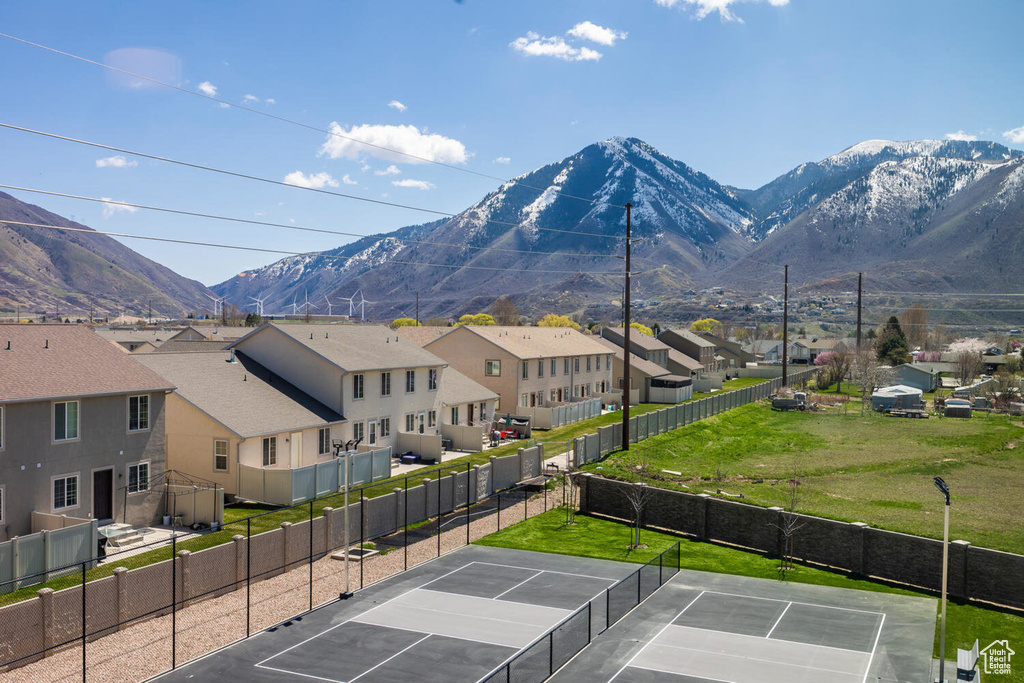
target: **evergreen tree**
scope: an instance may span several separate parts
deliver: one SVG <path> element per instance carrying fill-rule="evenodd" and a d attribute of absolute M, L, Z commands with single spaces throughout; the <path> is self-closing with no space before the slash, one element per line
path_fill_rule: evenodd
<path fill-rule="evenodd" d="M 909 352 L 909 344 L 896 316 L 891 315 L 879 334 L 875 346 L 878 360 L 894 366 L 904 363 Z"/>

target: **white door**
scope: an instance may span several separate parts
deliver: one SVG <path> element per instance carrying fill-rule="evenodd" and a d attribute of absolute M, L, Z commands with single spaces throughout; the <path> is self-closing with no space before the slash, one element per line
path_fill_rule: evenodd
<path fill-rule="evenodd" d="M 295 469 L 302 466 L 301 460 L 302 446 L 302 432 L 291 433 L 290 440 L 291 468 Z"/>
<path fill-rule="evenodd" d="M 418 415 L 418 433 L 423 434 L 425 431 L 425 412 L 420 412 Z"/>
<path fill-rule="evenodd" d="M 368 446 L 375 446 L 377 443 L 377 430 L 378 424 L 376 420 L 371 420 L 368 424 Z"/>

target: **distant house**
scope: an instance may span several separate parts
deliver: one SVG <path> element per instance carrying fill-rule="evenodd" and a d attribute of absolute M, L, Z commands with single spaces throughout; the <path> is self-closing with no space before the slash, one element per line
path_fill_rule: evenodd
<path fill-rule="evenodd" d="M 1006 355 L 991 355 L 985 354 L 980 358 L 985 369 L 985 373 L 992 375 L 1002 369 L 1006 363 L 1008 358 Z"/>
<path fill-rule="evenodd" d="M 178 329 L 146 329 L 124 328 L 110 328 L 96 327 L 94 332 L 104 339 L 117 345 L 132 353 L 146 353 L 155 350 L 171 337 L 178 333 Z"/>
<path fill-rule="evenodd" d="M 190 325 L 179 331 L 168 339 L 168 341 L 212 341 L 233 342 L 252 332 L 256 328 L 250 327 L 223 326 L 219 325 L 193 326 Z"/>
<path fill-rule="evenodd" d="M 933 392 L 940 384 L 939 373 L 931 370 L 921 364 L 901 364 L 892 370 L 893 379 L 901 385 L 913 387 L 923 392 Z"/>
<path fill-rule="evenodd" d="M 440 357 L 464 375 L 498 394 L 501 410 L 510 411 L 517 407 L 543 407 L 591 397 L 611 390 L 612 361 L 610 351 L 590 337 L 570 328 L 549 327 L 480 326 L 460 326 L 426 344 L 424 349 Z"/>
<path fill-rule="evenodd" d="M 692 398 L 692 381 L 690 377 L 673 374 L 667 369 L 636 354 L 630 354 L 631 369 L 630 374 L 629 389 L 638 391 L 638 402 L 663 403 L 678 403 Z M 598 338 L 594 340 L 603 345 L 613 353 L 612 381 L 614 388 L 625 390 L 625 350 L 610 339 Z"/>
<path fill-rule="evenodd" d="M 743 350 L 753 356 L 759 361 L 772 362 L 781 362 L 782 358 L 782 340 L 756 340 L 742 346 Z"/>
<path fill-rule="evenodd" d="M 675 349 L 670 348 L 668 352 L 668 370 L 673 374 L 694 379 L 700 379 L 704 372 L 704 366 L 697 360 L 690 357 L 684 353 Z"/>
<path fill-rule="evenodd" d="M 292 469 L 330 460 L 334 457 L 332 438 L 342 438 L 344 417 L 241 352 L 216 351 L 211 353 L 171 353 L 147 354 L 138 361 L 177 387 L 166 402 L 167 467 L 212 481 L 223 487 L 226 494 L 235 495 L 240 491 L 240 465 L 261 469 Z"/>
<path fill-rule="evenodd" d="M 716 348 L 715 344 L 686 329 L 679 328 L 663 331 L 657 339 L 672 348 L 698 361 L 702 366 L 705 372 L 716 372 L 719 368 L 719 363 L 715 360 Z"/>
<path fill-rule="evenodd" d="M 793 363 L 813 364 L 818 355 L 829 352 L 845 352 L 850 348 L 847 342 L 842 339 L 810 337 L 797 337 L 791 341 L 788 360 Z"/>
<path fill-rule="evenodd" d="M 150 495 L 150 482 L 161 478 L 165 469 L 165 397 L 174 385 L 137 362 L 134 358 L 83 325 L 51 324 L 1 324 L 0 329 L 0 539 L 32 533 L 32 511 L 72 517 L 122 521 L 137 525 L 153 524 L 163 503 L 159 495 Z"/>

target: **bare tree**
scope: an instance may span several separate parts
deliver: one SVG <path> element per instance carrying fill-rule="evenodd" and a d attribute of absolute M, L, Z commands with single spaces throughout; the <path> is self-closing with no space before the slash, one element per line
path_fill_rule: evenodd
<path fill-rule="evenodd" d="M 622 463 L 625 467 L 631 480 L 630 484 L 625 487 L 624 493 L 633 514 L 632 527 L 632 534 L 630 548 L 641 548 L 641 532 L 643 512 L 648 503 L 655 493 L 655 488 L 648 483 L 651 477 L 651 465 L 649 453 L 649 449 L 641 447 L 630 448 Z"/>
<path fill-rule="evenodd" d="M 490 313 L 494 318 L 497 325 L 506 326 L 514 326 L 519 324 L 520 320 L 520 311 L 514 302 L 506 296 L 501 296 L 494 301 L 490 308 Z"/>
<path fill-rule="evenodd" d="M 906 336 L 909 345 L 911 349 L 919 347 L 924 348 L 927 346 L 929 337 L 928 324 L 928 313 L 923 307 L 919 305 L 908 307 L 899 317 L 900 325 Z"/>
<path fill-rule="evenodd" d="M 892 370 L 881 367 L 871 343 L 865 341 L 854 352 L 850 367 L 852 379 L 860 387 L 861 399 L 861 415 L 863 415 L 866 407 L 870 402 L 870 396 L 876 388 L 890 384 L 892 377 Z"/>
<path fill-rule="evenodd" d="M 954 361 L 954 373 L 959 386 L 969 385 L 980 372 L 982 368 L 981 356 L 978 352 L 971 350 L 963 350 L 956 353 Z"/>
<path fill-rule="evenodd" d="M 780 577 L 784 578 L 784 572 L 795 568 L 794 562 L 795 552 L 795 539 L 798 531 L 806 525 L 801 521 L 796 511 L 799 500 L 799 489 L 800 483 L 797 466 L 794 461 L 793 477 L 789 480 L 789 494 L 786 508 L 780 514 L 779 522 L 770 524 L 780 530 L 782 537 L 781 557 L 779 569 Z"/>

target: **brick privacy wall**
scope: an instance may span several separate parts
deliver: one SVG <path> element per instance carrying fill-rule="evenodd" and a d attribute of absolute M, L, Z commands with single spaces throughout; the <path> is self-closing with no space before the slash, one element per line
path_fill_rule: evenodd
<path fill-rule="evenodd" d="M 865 575 L 937 591 L 941 589 L 942 541 L 869 527 L 863 523 L 848 523 L 797 514 L 802 527 L 795 533 L 794 552 L 797 558 Z M 770 553 L 780 553 L 783 536 L 778 528 L 785 513 L 781 508 L 768 508 L 696 494 L 656 489 L 644 510 L 643 524 L 682 532 L 702 540 L 718 541 Z M 950 596 L 963 599 L 977 599 L 1024 609 L 1024 556 L 972 546 L 968 541 L 950 542 L 948 589 Z M 633 513 L 624 491 L 634 485 L 587 474 L 581 480 L 581 511 L 631 520 Z"/>

